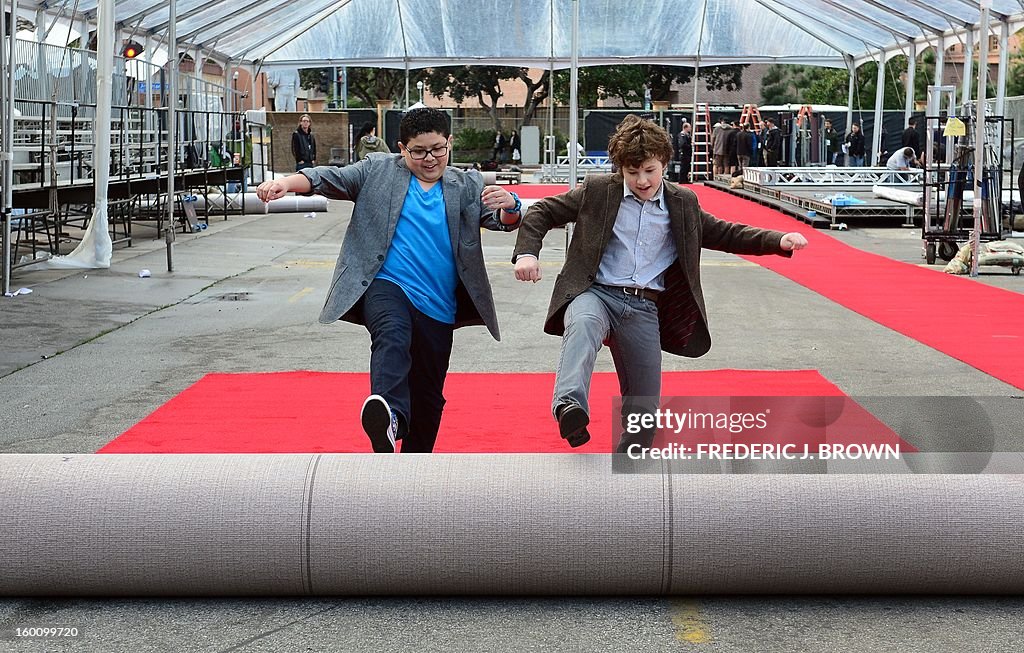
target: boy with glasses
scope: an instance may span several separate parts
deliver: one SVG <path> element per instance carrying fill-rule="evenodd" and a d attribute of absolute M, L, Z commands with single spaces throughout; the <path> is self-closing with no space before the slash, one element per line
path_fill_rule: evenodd
<path fill-rule="evenodd" d="M 257 195 L 266 202 L 290 193 L 318 193 L 333 199 L 352 200 L 355 204 L 320 321 L 327 324 L 339 319 L 365 325 L 371 338 L 370 376 L 371 393 L 362 406 L 361 422 L 375 452 L 395 452 L 397 439 L 402 439 L 402 452 L 432 452 L 444 407 L 443 387 L 450 360 L 454 328 L 484 324 L 494 338 L 500 339 L 495 310 L 481 247 L 480 228 L 509 232 L 519 227 L 521 203 L 518 197 L 497 185 L 484 187 L 481 175 L 447 167 L 452 142 L 447 115 L 431 107 L 408 111 L 400 124 L 400 154 L 372 153 L 356 164 L 341 168 L 323 166 L 259 185 Z"/>

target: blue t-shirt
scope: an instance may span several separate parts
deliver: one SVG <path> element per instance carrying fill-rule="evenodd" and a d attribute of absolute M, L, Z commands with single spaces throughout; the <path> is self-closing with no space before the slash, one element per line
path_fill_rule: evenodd
<path fill-rule="evenodd" d="M 428 191 L 424 191 L 417 179 L 412 176 L 389 251 L 377 278 L 388 280 L 400 286 L 415 308 L 433 319 L 449 324 L 455 324 L 456 302 L 455 293 L 458 281 L 455 261 L 449 231 L 441 181 L 437 183 Z"/>

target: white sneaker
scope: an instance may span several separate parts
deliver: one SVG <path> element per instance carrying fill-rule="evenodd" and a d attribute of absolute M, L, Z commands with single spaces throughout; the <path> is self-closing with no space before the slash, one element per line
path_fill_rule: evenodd
<path fill-rule="evenodd" d="M 369 438 L 374 452 L 379 453 L 394 453 L 396 449 L 397 419 L 386 400 L 378 394 L 368 396 L 361 409 L 361 421 L 363 429 Z"/>

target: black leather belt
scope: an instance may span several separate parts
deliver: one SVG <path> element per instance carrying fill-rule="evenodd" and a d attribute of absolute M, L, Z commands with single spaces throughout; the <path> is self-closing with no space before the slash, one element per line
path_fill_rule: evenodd
<path fill-rule="evenodd" d="M 603 287 L 616 291 L 620 291 L 626 294 L 636 296 L 647 300 L 656 302 L 660 292 L 650 289 L 616 286 L 600 284 Z"/>

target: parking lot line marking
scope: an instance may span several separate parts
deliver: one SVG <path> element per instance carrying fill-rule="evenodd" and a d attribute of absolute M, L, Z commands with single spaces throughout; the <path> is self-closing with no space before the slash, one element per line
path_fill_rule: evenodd
<path fill-rule="evenodd" d="M 294 303 L 298 301 L 305 296 L 310 293 L 314 289 L 311 287 L 306 287 L 293 295 L 288 299 L 288 303 Z"/>
<path fill-rule="evenodd" d="M 677 641 L 693 644 L 705 644 L 713 641 L 709 627 L 705 622 L 699 608 L 697 601 L 692 599 L 672 600 L 670 611 L 675 629 L 675 636 Z"/>

